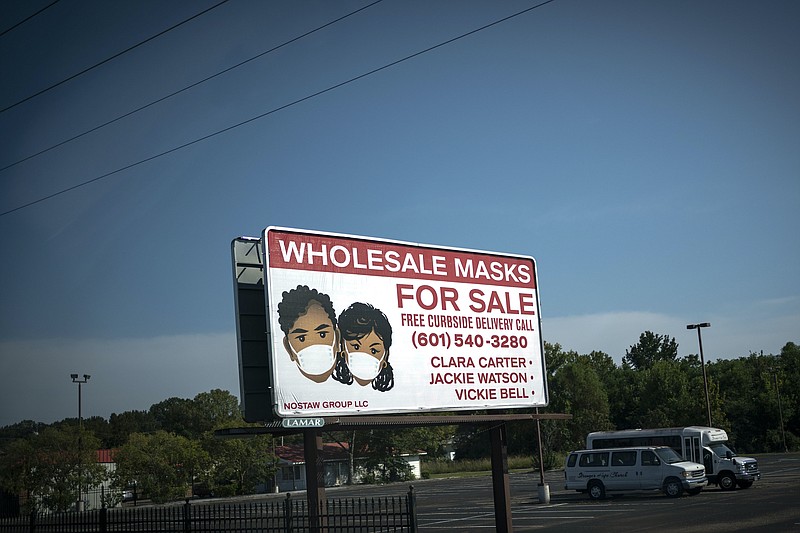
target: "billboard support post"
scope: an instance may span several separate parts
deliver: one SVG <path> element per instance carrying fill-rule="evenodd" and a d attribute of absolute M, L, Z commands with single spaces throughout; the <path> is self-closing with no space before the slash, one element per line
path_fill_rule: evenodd
<path fill-rule="evenodd" d="M 496 532 L 508 533 L 513 531 L 510 503 L 510 493 L 507 454 L 507 431 L 505 422 L 501 422 L 491 427 L 491 458 Z"/>
<path fill-rule="evenodd" d="M 306 465 L 306 483 L 307 501 L 311 531 L 323 531 L 324 521 L 321 511 L 326 499 L 324 477 L 324 467 L 322 454 L 323 446 L 321 429 L 304 429 L 303 433 L 304 439 L 304 456 Z"/>
<path fill-rule="evenodd" d="M 545 484 L 544 475 L 544 457 L 542 443 L 541 421 L 538 417 L 539 413 L 539 408 L 534 409 L 537 416 L 536 421 L 536 427 L 538 446 L 539 472 L 540 476 L 540 481 L 538 487 L 539 503 L 550 504 L 549 485 Z"/>

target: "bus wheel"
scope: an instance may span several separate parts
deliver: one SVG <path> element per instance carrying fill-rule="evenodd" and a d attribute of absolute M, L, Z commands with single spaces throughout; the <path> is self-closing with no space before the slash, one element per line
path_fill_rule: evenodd
<path fill-rule="evenodd" d="M 666 496 L 674 498 L 682 495 L 683 491 L 683 487 L 681 481 L 676 478 L 669 478 L 665 481 L 663 489 Z"/>
<path fill-rule="evenodd" d="M 736 487 L 736 482 L 735 478 L 733 474 L 729 472 L 725 472 L 719 475 L 718 484 L 722 490 L 727 491 L 734 490 Z"/>
<path fill-rule="evenodd" d="M 744 489 L 749 488 L 753 485 L 753 481 L 749 480 L 744 480 L 746 481 L 738 481 L 737 483 L 738 487 Z"/>
<path fill-rule="evenodd" d="M 605 490 L 604 486 L 602 482 L 596 480 L 592 480 L 588 485 L 588 492 L 590 499 L 595 500 L 600 500 L 605 498 Z"/>

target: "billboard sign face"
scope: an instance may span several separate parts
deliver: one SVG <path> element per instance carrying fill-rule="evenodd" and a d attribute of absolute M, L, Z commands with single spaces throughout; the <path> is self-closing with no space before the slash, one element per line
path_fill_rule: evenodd
<path fill-rule="evenodd" d="M 276 415 L 285 417 L 544 407 L 548 400 L 540 322 L 536 266 L 533 257 L 432 246 L 371 238 L 275 227 L 269 227 L 263 232 L 266 299 L 273 406 Z"/>

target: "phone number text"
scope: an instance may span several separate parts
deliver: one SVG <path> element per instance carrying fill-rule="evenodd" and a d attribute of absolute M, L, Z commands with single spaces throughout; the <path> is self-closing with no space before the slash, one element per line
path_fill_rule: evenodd
<path fill-rule="evenodd" d="M 514 349 L 524 349 L 528 347 L 528 340 L 526 336 L 508 335 L 492 335 L 486 336 L 479 334 L 460 334 L 462 333 L 451 334 L 448 332 L 428 332 L 412 331 L 412 345 L 417 349 L 431 347 L 448 349 L 452 347 L 457 348 L 479 348 L 487 346 L 497 349 L 507 348 Z"/>

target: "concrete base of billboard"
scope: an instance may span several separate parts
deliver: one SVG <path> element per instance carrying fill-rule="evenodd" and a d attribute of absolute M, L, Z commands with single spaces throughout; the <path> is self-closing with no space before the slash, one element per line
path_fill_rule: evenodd
<path fill-rule="evenodd" d="M 538 498 L 540 503 L 549 504 L 550 502 L 550 490 L 548 484 L 538 484 Z"/>

